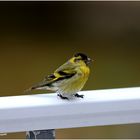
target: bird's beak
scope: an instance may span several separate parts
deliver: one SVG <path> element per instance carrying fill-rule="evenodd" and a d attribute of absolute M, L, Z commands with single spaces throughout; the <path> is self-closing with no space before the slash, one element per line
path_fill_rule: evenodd
<path fill-rule="evenodd" d="M 89 64 L 94 61 L 93 59 L 89 58 L 88 58 L 86 63 Z"/>

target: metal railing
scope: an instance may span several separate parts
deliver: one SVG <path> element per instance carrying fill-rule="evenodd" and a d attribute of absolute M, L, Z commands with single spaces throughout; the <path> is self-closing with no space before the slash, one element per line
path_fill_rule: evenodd
<path fill-rule="evenodd" d="M 99 90 L 81 91 L 80 94 L 85 94 L 84 99 L 77 98 L 69 100 L 63 100 L 56 96 L 56 94 L 48 94 L 30 95 L 16 96 L 4 97 L 0 97 L 0 133 L 19 132 L 26 131 L 28 135 L 26 136 L 29 138 L 38 138 L 38 136 L 41 138 L 47 137 L 50 138 L 55 138 L 54 129 L 63 128 L 83 127 L 87 126 L 91 126 L 112 125 L 121 124 L 140 123 L 140 87 L 134 87 L 132 88 L 127 88 L 111 89 Z"/>

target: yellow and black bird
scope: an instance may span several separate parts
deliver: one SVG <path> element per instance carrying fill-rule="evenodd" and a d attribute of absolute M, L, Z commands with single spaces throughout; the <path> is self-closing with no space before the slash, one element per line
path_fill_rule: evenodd
<path fill-rule="evenodd" d="M 89 65 L 92 60 L 92 59 L 86 56 L 85 54 L 81 53 L 76 53 L 74 56 L 61 66 L 57 69 L 55 70 L 53 74 L 51 74 L 46 77 L 45 77 L 44 81 L 32 87 L 31 86 L 31 90 L 49 90 L 54 91 L 58 93 L 57 95 L 63 99 L 69 99 L 69 97 L 74 97 L 72 96 L 79 97 L 83 98 L 83 95 L 79 95 L 77 92 L 81 90 L 85 84 L 88 79 L 90 71 L 89 66 Z"/>

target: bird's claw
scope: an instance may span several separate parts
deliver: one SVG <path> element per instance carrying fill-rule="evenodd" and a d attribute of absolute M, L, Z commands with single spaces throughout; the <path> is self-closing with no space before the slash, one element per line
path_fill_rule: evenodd
<path fill-rule="evenodd" d="M 84 98 L 84 95 L 80 95 L 77 93 L 73 96 L 80 98 Z"/>
<path fill-rule="evenodd" d="M 58 96 L 62 99 L 67 99 L 68 101 L 68 98 L 61 95 L 62 94 L 57 94 L 57 96 Z"/>

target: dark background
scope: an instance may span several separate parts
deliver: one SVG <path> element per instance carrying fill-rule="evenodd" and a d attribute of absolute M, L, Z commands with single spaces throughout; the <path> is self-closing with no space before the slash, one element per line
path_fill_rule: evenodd
<path fill-rule="evenodd" d="M 135 87 L 140 86 L 140 2 L 0 2 L 0 96 L 5 96 L 22 95 L 24 90 L 43 79 L 46 75 L 50 73 L 67 60 L 76 52 L 83 52 L 95 60 L 91 67 L 91 75 L 84 89 L 82 90 L 90 90 L 111 88 L 130 87 Z M 99 127 L 77 128 L 73 129 L 57 130 L 57 138 L 140 138 L 139 129 L 140 129 L 140 125 L 131 125 L 109 126 Z M 18 133 L 14 134 L 9 134 L 5 137 L 1 138 L 25 138 L 25 133 Z"/>

